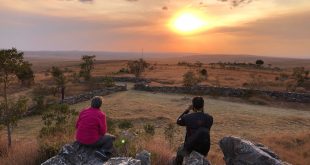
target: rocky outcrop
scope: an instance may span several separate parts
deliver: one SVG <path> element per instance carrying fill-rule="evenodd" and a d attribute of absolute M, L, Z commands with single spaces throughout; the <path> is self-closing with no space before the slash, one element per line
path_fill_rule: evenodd
<path fill-rule="evenodd" d="M 291 165 L 281 160 L 280 160 L 279 156 L 268 148 L 261 144 L 256 144 L 250 141 L 242 139 L 237 137 L 230 136 L 224 138 L 220 140 L 219 144 L 222 151 L 224 155 L 224 159 L 227 165 Z M 88 147 L 83 146 L 76 142 L 75 143 L 64 145 L 59 154 L 49 159 L 40 165 L 121 165 L 151 165 L 151 154 L 145 150 L 137 154 L 136 158 L 128 157 L 114 157 L 105 162 L 98 158 L 95 154 L 95 149 Z M 184 158 L 183 165 L 211 165 L 211 163 L 202 155 L 194 151 L 188 155 Z"/>
<path fill-rule="evenodd" d="M 205 157 L 197 152 L 193 151 L 192 153 L 191 151 L 191 154 L 185 157 L 183 163 L 183 165 L 211 165 L 211 163 L 206 159 L 205 158 Z"/>
<path fill-rule="evenodd" d="M 74 142 L 76 143 L 68 144 L 64 145 L 58 155 L 55 156 L 49 159 L 40 165 L 121 165 L 150 165 L 150 155 L 151 154 L 146 151 L 141 151 L 143 152 L 137 154 L 137 158 L 125 157 L 114 157 L 105 162 L 97 157 L 95 154 L 96 150 L 90 147 L 86 147 L 79 144 L 80 143 Z"/>
<path fill-rule="evenodd" d="M 263 145 L 261 144 L 256 144 L 249 141 L 237 137 L 229 136 L 230 137 L 225 137 L 220 140 L 220 148 L 221 148 L 224 155 L 224 159 L 226 163 L 226 165 L 288 165 L 288 163 L 281 161 L 278 155 Z"/>

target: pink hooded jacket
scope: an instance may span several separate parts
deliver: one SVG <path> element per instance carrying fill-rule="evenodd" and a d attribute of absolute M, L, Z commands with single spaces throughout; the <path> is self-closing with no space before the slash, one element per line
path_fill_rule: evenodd
<path fill-rule="evenodd" d="M 77 128 L 76 135 L 76 140 L 81 143 L 84 144 L 93 144 L 97 142 L 101 136 L 105 135 L 107 131 L 107 127 L 106 116 L 104 112 L 100 111 L 100 109 L 90 108 L 88 108 L 79 113 L 79 117 L 76 124 L 76 130 Z"/>

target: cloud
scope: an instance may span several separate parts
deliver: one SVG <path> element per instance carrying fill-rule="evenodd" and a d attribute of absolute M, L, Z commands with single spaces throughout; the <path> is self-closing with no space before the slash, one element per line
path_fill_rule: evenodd
<path fill-rule="evenodd" d="M 230 2 L 234 8 L 235 7 L 240 6 L 242 4 L 247 4 L 252 2 L 253 1 L 255 0 L 220 0 L 218 1 L 226 2 Z"/>
<path fill-rule="evenodd" d="M 93 0 L 79 0 L 80 2 L 85 3 L 91 3 L 95 1 Z"/>
<path fill-rule="evenodd" d="M 291 14 L 279 15 L 267 18 L 261 19 L 251 22 L 246 23 L 246 24 L 234 27 L 221 27 L 217 28 L 209 32 L 216 33 L 228 33 L 237 35 L 241 36 L 257 36 L 280 39 L 285 39 L 289 40 L 296 39 L 310 39 L 310 22 L 308 21 L 310 17 L 310 11 L 306 12 Z"/>

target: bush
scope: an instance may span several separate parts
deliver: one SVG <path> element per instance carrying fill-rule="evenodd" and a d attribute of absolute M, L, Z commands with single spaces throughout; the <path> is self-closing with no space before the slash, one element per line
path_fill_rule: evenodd
<path fill-rule="evenodd" d="M 133 127 L 133 123 L 132 125 L 131 121 L 125 120 L 123 121 L 121 121 L 118 125 L 119 128 L 122 129 L 128 129 Z"/>
<path fill-rule="evenodd" d="M 107 117 L 107 124 L 109 133 L 113 133 L 111 134 L 115 133 L 116 129 L 116 122 L 112 119 Z"/>
<path fill-rule="evenodd" d="M 149 124 L 145 124 L 147 125 L 144 125 L 144 129 L 145 133 L 153 136 L 155 133 L 155 129 L 154 125 Z"/>
<path fill-rule="evenodd" d="M 129 72 L 128 68 L 122 68 L 117 72 L 120 73 L 129 73 Z"/>
<path fill-rule="evenodd" d="M 115 152 L 116 150 L 116 155 L 119 156 L 124 157 L 122 156 L 129 157 L 135 157 L 136 154 L 138 149 L 137 148 L 137 143 L 138 143 L 135 138 L 132 138 L 128 136 L 124 135 L 120 135 L 114 142 Z"/>
<path fill-rule="evenodd" d="M 75 127 L 71 125 L 74 125 L 75 117 L 77 114 L 74 109 L 69 109 L 69 105 L 65 104 L 53 104 L 55 105 L 51 105 L 45 113 L 44 112 L 42 116 L 43 124 L 44 124 L 41 130 L 40 131 L 40 135 L 38 135 L 42 138 L 46 136 L 54 135 L 58 133 L 70 132 L 71 131 L 72 132 L 74 128 Z"/>
<path fill-rule="evenodd" d="M 146 68 L 148 68 L 150 64 L 143 60 L 144 59 L 138 59 L 140 60 L 130 61 L 129 60 L 128 65 L 130 73 L 134 74 L 136 78 L 137 77 L 140 77 L 143 72 L 144 72 Z"/>
<path fill-rule="evenodd" d="M 171 147 L 174 146 L 174 140 L 175 134 L 177 130 L 176 129 L 175 124 L 171 123 L 169 123 L 167 127 L 166 126 L 164 130 L 165 138 L 169 143 Z"/>
<path fill-rule="evenodd" d="M 204 68 L 203 70 L 202 68 L 199 72 L 203 79 L 207 80 L 208 78 L 208 73 L 206 69 Z"/>
<path fill-rule="evenodd" d="M 104 86 L 107 87 L 111 87 L 115 86 L 115 84 L 114 80 L 110 77 L 105 77 L 103 81 L 104 81 Z"/>
<path fill-rule="evenodd" d="M 186 72 L 183 76 L 183 85 L 189 87 L 197 85 L 200 81 L 199 77 L 197 77 L 195 73 L 191 71 Z"/>

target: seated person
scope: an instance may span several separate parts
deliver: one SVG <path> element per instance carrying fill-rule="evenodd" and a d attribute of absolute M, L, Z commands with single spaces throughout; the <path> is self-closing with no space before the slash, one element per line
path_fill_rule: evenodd
<path fill-rule="evenodd" d="M 113 142 L 115 139 L 115 137 L 111 135 L 107 134 L 107 124 L 106 117 L 105 113 L 100 110 L 100 108 L 102 104 L 102 98 L 97 96 L 92 99 L 91 103 L 91 107 L 80 112 L 76 125 L 76 140 L 81 144 L 86 146 L 93 147 L 98 149 L 95 153 L 97 156 L 105 161 L 108 160 L 112 153 L 113 147 Z"/>
<path fill-rule="evenodd" d="M 195 151 L 205 156 L 207 156 L 210 149 L 210 130 L 213 123 L 213 117 L 206 113 L 204 113 L 204 101 L 202 97 L 195 97 L 192 101 L 192 105 L 187 108 L 181 115 L 177 120 L 177 124 L 181 126 L 186 126 L 186 133 L 184 145 L 179 150 L 176 157 L 175 164 L 180 165 L 182 164 L 184 156 L 191 153 L 193 151 Z M 193 109 L 193 113 L 189 113 L 191 109 L 192 111 Z"/>

